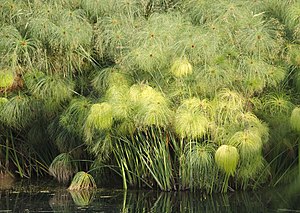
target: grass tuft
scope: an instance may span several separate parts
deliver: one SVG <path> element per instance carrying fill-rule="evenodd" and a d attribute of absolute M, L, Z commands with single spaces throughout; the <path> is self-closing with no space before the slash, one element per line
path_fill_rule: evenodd
<path fill-rule="evenodd" d="M 1 70 L 0 73 L 0 88 L 5 88 L 9 87 L 13 84 L 14 80 L 14 74 L 11 72 L 9 72 L 5 70 Z"/>
<path fill-rule="evenodd" d="M 96 129 L 99 130 L 109 129 L 112 127 L 113 121 L 112 106 L 108 103 L 104 102 L 100 104 L 93 104 L 91 107 L 90 112 L 87 118 L 86 123 L 87 127 L 91 127 Z"/>
<path fill-rule="evenodd" d="M 71 157 L 70 154 L 66 153 L 62 153 L 55 157 L 55 158 L 52 162 L 49 168 L 49 170 L 50 174 L 56 178 L 59 182 L 67 183 L 71 178 L 76 171 L 77 169 L 73 162 Z"/>
<path fill-rule="evenodd" d="M 192 66 L 187 59 L 178 59 L 174 61 L 172 66 L 171 68 L 171 72 L 174 76 L 179 78 L 184 77 L 191 74 L 193 72 L 192 67 Z"/>
<path fill-rule="evenodd" d="M 290 118 L 290 124 L 293 130 L 294 130 L 299 133 L 300 133 L 300 109 L 299 107 L 295 107 L 292 112 Z"/>
<path fill-rule="evenodd" d="M 233 176 L 236 170 L 239 159 L 239 154 L 237 148 L 233 147 L 235 146 L 227 145 L 221 145 L 217 150 L 215 153 L 215 161 L 218 166 L 228 175 L 232 175 Z"/>
<path fill-rule="evenodd" d="M 91 189 L 93 189 L 97 188 L 94 178 L 89 174 L 83 171 L 79 171 L 81 172 L 77 172 L 72 181 L 68 189 L 72 191 L 73 190 Z"/>
<path fill-rule="evenodd" d="M 201 100 L 196 98 L 190 98 L 192 99 L 187 99 L 183 101 L 183 102 L 178 108 L 175 115 L 175 120 L 174 124 L 175 130 L 180 137 L 185 138 L 183 137 L 192 138 L 201 138 L 207 133 L 209 125 L 209 121 L 207 117 L 204 113 L 205 109 L 201 108 L 202 104 Z"/>

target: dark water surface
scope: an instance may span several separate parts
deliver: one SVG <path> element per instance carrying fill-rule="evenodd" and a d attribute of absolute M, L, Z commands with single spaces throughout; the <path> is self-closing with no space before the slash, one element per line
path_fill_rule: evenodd
<path fill-rule="evenodd" d="M 226 194 L 205 195 L 201 193 L 181 192 L 138 191 L 129 191 L 106 189 L 99 189 L 95 191 L 69 192 L 66 188 L 50 182 L 38 182 L 34 183 L 24 182 L 20 182 L 13 184 L 11 189 L 0 190 L 0 213 L 7 212 L 122 212 L 126 213 L 131 212 L 158 212 L 162 213 L 173 212 L 247 212 L 300 212 L 300 191 L 297 186 L 289 187 L 289 190 L 283 189 L 269 189 L 257 192 L 233 192 Z"/>

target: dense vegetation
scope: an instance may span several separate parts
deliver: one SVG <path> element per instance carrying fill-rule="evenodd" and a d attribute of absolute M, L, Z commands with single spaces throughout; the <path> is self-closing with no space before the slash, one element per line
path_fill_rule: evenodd
<path fill-rule="evenodd" d="M 0 171 L 16 173 L 21 177 L 34 177 L 50 173 L 61 182 L 69 183 L 74 176 L 71 188 L 95 186 L 93 179 L 100 185 L 121 183 L 125 187 L 145 187 L 166 190 L 200 189 L 209 193 L 228 190 L 253 189 L 265 185 L 275 185 L 292 181 L 298 176 L 298 144 L 300 128 L 299 92 L 300 88 L 300 3 L 295 0 L 233 1 L 225 0 L 40 0 L 0 0 Z"/>

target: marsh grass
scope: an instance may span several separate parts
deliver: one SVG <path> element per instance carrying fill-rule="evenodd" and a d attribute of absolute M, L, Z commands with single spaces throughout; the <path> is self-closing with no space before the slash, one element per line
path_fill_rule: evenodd
<path fill-rule="evenodd" d="M 175 130 L 180 137 L 185 138 L 183 137 L 194 138 L 200 138 L 204 136 L 208 130 L 209 122 L 209 121 L 205 113 L 206 109 L 204 108 L 200 108 L 202 107 L 201 103 L 202 103 L 200 99 L 195 98 L 191 98 L 191 99 L 184 100 L 182 104 L 177 110 L 175 116 Z M 203 105 L 203 107 L 208 107 L 204 105 Z"/>
<path fill-rule="evenodd" d="M 250 130 L 246 130 L 244 131 L 240 131 L 235 133 L 229 141 L 228 144 L 232 145 L 238 148 L 240 153 L 241 159 L 249 158 L 253 158 L 253 156 L 260 155 L 260 154 L 262 150 L 262 141 L 259 135 L 255 132 L 249 131 Z"/>
<path fill-rule="evenodd" d="M 91 141 L 93 135 L 95 131 L 99 130 L 103 130 L 110 129 L 112 126 L 113 122 L 112 107 L 109 103 L 105 102 L 98 104 L 93 104 L 90 109 L 89 115 L 87 117 L 85 122 L 84 129 L 85 136 L 88 141 Z"/>
<path fill-rule="evenodd" d="M 32 110 L 36 107 L 34 101 L 32 101 L 31 97 L 24 95 L 18 95 L 11 98 L 1 106 L 0 119 L 2 122 L 8 126 L 16 128 L 23 128 L 25 127 L 31 122 L 35 115 Z"/>
<path fill-rule="evenodd" d="M 204 189 L 209 192 L 213 188 L 215 187 L 213 182 L 216 177 L 212 177 L 215 172 L 215 167 L 214 158 L 215 148 L 213 144 L 206 141 L 202 144 L 192 141 L 185 145 L 184 152 L 185 157 L 183 162 L 181 166 L 182 166 L 181 170 L 183 171 L 182 178 L 182 188 L 187 187 L 193 190 Z"/>
<path fill-rule="evenodd" d="M 0 88 L 6 88 L 12 85 L 14 81 L 14 76 L 13 72 L 12 72 L 8 70 L 1 70 L 0 79 L 1 79 L 0 82 Z"/>
<path fill-rule="evenodd" d="M 73 178 L 73 179 L 69 187 L 68 186 L 68 190 L 72 191 L 75 190 L 84 190 L 93 189 L 97 187 L 94 179 L 91 175 L 85 172 L 81 171 L 79 172 L 77 172 Z M 88 200 L 90 200 L 89 198 Z"/>
<path fill-rule="evenodd" d="M 299 123 L 300 119 L 299 112 L 300 114 L 300 110 L 297 106 L 296 108 L 294 108 L 291 114 L 290 121 L 290 122 L 292 129 L 296 131 L 296 132 L 300 132 L 300 127 Z"/>
<path fill-rule="evenodd" d="M 63 126 L 67 129 L 74 134 L 77 134 L 83 137 L 83 127 L 89 112 L 89 109 L 91 104 L 89 100 L 84 98 L 79 98 L 77 99 L 72 99 L 72 100 L 69 105 L 65 110 L 60 117 L 59 122 L 59 124 Z"/>
<path fill-rule="evenodd" d="M 72 178 L 74 173 L 76 173 L 77 168 L 76 167 L 76 166 L 73 161 L 72 163 L 72 158 L 69 153 L 62 153 L 57 156 L 56 156 L 49 167 L 49 171 L 51 175 L 55 177 L 60 182 L 66 183 Z"/>
<path fill-rule="evenodd" d="M 235 172 L 239 161 L 239 154 L 237 148 L 233 146 L 229 145 L 222 145 L 216 150 L 215 155 L 215 161 L 219 168 L 225 172 L 225 175 L 223 184 L 222 188 L 222 192 L 227 192 L 229 177 L 234 175 Z"/>
<path fill-rule="evenodd" d="M 25 144 L 24 145 L 24 141 L 17 140 L 13 138 L 13 133 L 11 130 L 5 139 L 5 135 L 1 135 L 0 139 L 1 141 L 0 150 L 1 162 L 0 160 L 1 166 L 0 170 L 6 172 L 10 173 L 10 169 L 9 166 L 13 166 L 15 169 L 15 174 L 17 174 L 23 178 L 29 178 L 35 176 L 33 175 L 41 176 L 47 172 L 47 164 L 43 162 L 43 159 L 38 156 L 29 145 Z M 26 153 L 22 152 L 26 149 Z"/>
<path fill-rule="evenodd" d="M 5 142 L 2 151 L 16 167 L 20 176 L 30 176 L 29 172 L 43 174 L 45 165 L 50 164 L 50 173 L 63 182 L 68 182 L 76 172 L 76 166 L 88 172 L 92 164 L 94 176 L 107 177 L 116 174 L 126 188 L 158 188 L 165 191 L 176 190 L 202 190 L 210 193 L 232 189 L 252 189 L 269 180 L 277 184 L 287 177 L 297 164 L 297 114 L 300 58 L 299 53 L 299 3 L 295 1 L 236 1 L 222 0 L 212 1 L 184 0 L 101 0 L 27 1 L 5 0 L 0 5 L 0 123 L 0 139 Z M 89 202 L 88 195 L 73 195 L 82 205 Z M 79 173 L 82 177 L 74 179 L 80 182 L 88 173 Z"/>

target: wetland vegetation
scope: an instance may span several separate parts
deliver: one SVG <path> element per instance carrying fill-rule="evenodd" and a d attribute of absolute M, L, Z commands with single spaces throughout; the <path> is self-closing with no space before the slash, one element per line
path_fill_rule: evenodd
<path fill-rule="evenodd" d="M 237 0 L 21 0 L 0 0 L 0 174 L 2 178 L 9 176 L 27 179 L 50 175 L 76 193 L 80 189 L 90 189 L 106 186 L 140 189 L 158 189 L 164 191 L 200 191 L 208 193 L 258 189 L 262 187 L 285 185 L 299 179 L 300 171 L 299 157 L 300 111 L 300 3 L 295 0 L 269 0 L 259 1 Z"/>

